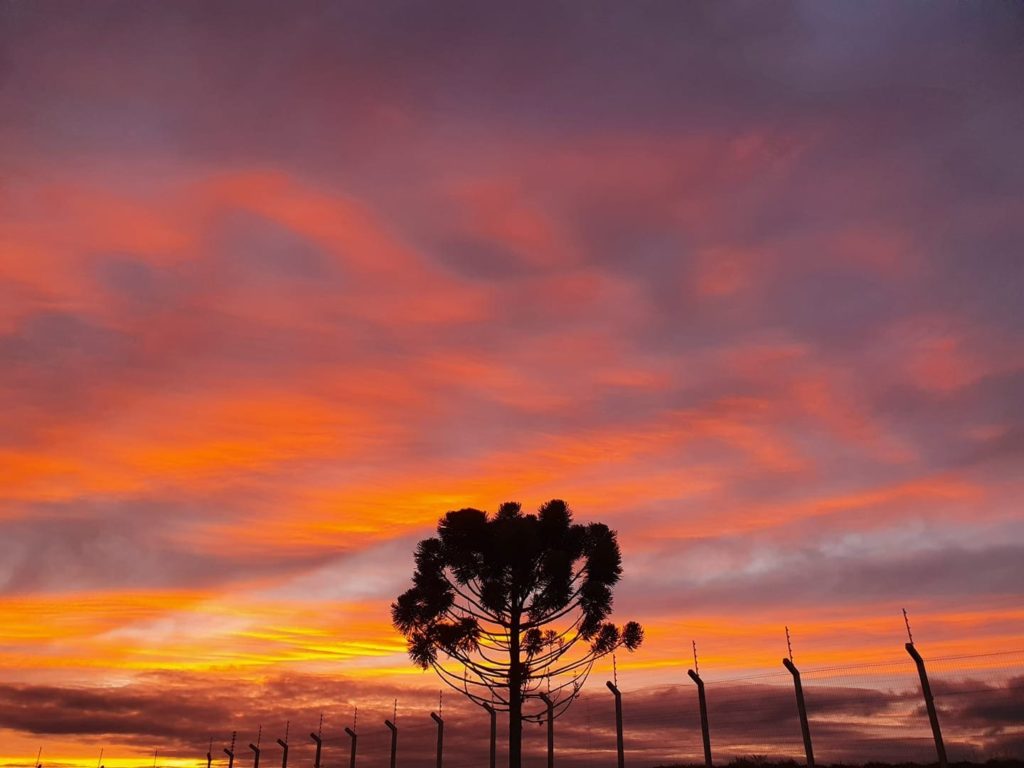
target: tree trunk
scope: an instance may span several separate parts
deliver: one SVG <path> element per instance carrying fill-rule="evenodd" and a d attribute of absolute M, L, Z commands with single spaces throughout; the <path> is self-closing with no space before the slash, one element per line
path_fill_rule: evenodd
<path fill-rule="evenodd" d="M 512 623 L 510 630 L 510 642 L 509 691 L 509 768 L 521 768 L 522 708 L 522 671 L 520 663 L 519 632 L 519 623 L 517 617 Z"/>

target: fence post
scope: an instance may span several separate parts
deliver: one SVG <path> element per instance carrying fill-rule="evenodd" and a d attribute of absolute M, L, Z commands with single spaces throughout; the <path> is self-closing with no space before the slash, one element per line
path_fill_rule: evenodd
<path fill-rule="evenodd" d="M 808 768 L 814 768 L 814 760 L 812 744 L 800 674 L 799 671 L 790 659 L 784 658 L 782 662 L 793 678 L 798 710 L 805 750 L 806 759 Z"/>
<path fill-rule="evenodd" d="M 314 768 L 320 768 L 322 744 L 322 740 L 320 736 L 311 732 L 310 737 L 316 744 L 314 763 Z"/>
<path fill-rule="evenodd" d="M 234 752 L 234 748 L 237 732 L 233 730 L 232 737 L 231 748 L 224 748 L 224 753 L 229 757 L 229 761 L 228 768 L 233 768 L 234 760 L 235 756 Z"/>
<path fill-rule="evenodd" d="M 350 768 L 355 768 L 356 764 L 357 744 L 357 735 L 350 727 L 345 727 L 345 732 L 349 735 L 351 743 L 350 750 Z"/>
<path fill-rule="evenodd" d="M 496 768 L 496 710 L 490 705 L 484 702 L 483 706 L 489 714 L 490 720 L 490 737 L 489 760 L 489 768 Z"/>
<path fill-rule="evenodd" d="M 436 768 L 442 768 L 443 764 L 443 747 L 444 721 L 440 716 L 433 712 L 431 712 L 431 717 L 437 724 L 436 766 Z"/>
<path fill-rule="evenodd" d="M 615 700 L 616 724 L 617 746 L 617 762 L 618 768 L 624 768 L 625 764 L 624 757 L 623 729 L 622 718 L 621 693 L 611 681 L 607 681 L 606 684 L 609 690 L 614 694 Z"/>
<path fill-rule="evenodd" d="M 254 753 L 254 759 L 253 768 L 259 768 L 260 756 L 261 749 L 257 745 L 250 743 L 249 747 Z"/>
<path fill-rule="evenodd" d="M 699 675 L 692 669 L 688 671 L 688 675 L 697 685 L 702 735 L 705 763 L 706 768 L 712 768 L 712 757 L 710 741 L 705 690 L 704 684 Z"/>
<path fill-rule="evenodd" d="M 547 768 L 554 768 L 554 724 L 553 703 L 547 694 L 541 692 L 540 697 L 546 705 L 547 709 Z"/>
<path fill-rule="evenodd" d="M 207 753 L 207 768 L 211 768 L 212 764 L 212 746 L 211 748 Z"/>
<path fill-rule="evenodd" d="M 281 746 L 283 750 L 282 761 L 282 768 L 287 768 L 289 747 L 287 741 L 281 739 L 277 739 L 277 743 Z"/>
<path fill-rule="evenodd" d="M 385 725 L 390 729 L 391 733 L 390 765 L 390 768 L 396 768 L 397 744 L 397 736 L 398 730 L 396 725 L 391 720 L 385 720 Z"/>
<path fill-rule="evenodd" d="M 933 734 L 939 764 L 940 768 L 947 768 L 947 757 L 931 690 L 924 661 L 912 642 L 907 642 L 904 647 L 915 662 L 921 683 L 922 691 Z"/>

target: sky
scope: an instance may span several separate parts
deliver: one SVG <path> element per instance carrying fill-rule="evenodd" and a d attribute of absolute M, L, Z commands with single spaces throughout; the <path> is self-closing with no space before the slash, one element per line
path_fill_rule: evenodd
<path fill-rule="evenodd" d="M 626 572 L 615 594 L 616 617 L 645 625 L 645 646 L 616 660 L 620 687 L 649 702 L 663 684 L 690 700 L 691 640 L 708 680 L 780 673 L 787 625 L 800 667 L 906 664 L 903 607 L 926 658 L 968 655 L 975 679 L 941 683 L 993 690 L 987 711 L 943 710 L 960 724 L 987 723 L 1004 749 L 1024 754 L 1024 735 L 1001 729 L 1024 709 L 1020 696 L 1024 650 L 1024 151 L 1024 7 L 1014 3 L 632 3 L 40 2 L 0 1 L 0 765 L 73 765 L 92 765 L 103 747 L 106 766 L 193 765 L 239 730 L 239 745 L 292 724 L 302 762 L 320 711 L 334 740 L 360 701 L 366 749 L 384 749 L 381 720 L 394 706 L 427 739 L 438 682 L 410 665 L 387 606 L 410 582 L 413 549 L 447 510 L 566 499 L 580 521 L 603 521 L 618 531 Z M 834 696 L 836 712 L 882 711 L 916 684 L 901 665 L 899 686 L 865 672 Z M 764 694 L 763 728 L 718 734 L 740 754 L 766 753 L 772 697 Z M 823 737 L 834 757 L 852 757 L 851 719 Z M 595 738 L 579 705 L 575 748 Z M 603 663 L 588 689 L 606 707 Z M 444 707 L 477 723 L 450 695 Z M 651 712 L 636 728 L 664 726 Z"/>

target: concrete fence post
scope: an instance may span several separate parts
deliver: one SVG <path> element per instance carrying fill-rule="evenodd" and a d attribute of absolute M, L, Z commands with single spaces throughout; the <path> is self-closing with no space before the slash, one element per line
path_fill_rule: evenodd
<path fill-rule="evenodd" d="M 915 662 L 917 669 L 934 739 L 938 762 L 940 768 L 947 768 L 947 758 L 933 697 L 926 670 L 924 661 L 912 642 L 907 642 L 904 647 Z"/>
<path fill-rule="evenodd" d="M 545 693 L 541 693 L 540 697 L 547 707 L 547 768 L 554 768 L 554 717 L 553 702 Z"/>
<path fill-rule="evenodd" d="M 322 747 L 322 739 L 318 734 L 310 733 L 310 738 L 315 742 L 316 748 L 315 746 L 314 768 L 320 768 Z"/>
<path fill-rule="evenodd" d="M 385 720 L 385 724 L 391 732 L 390 759 L 390 768 L 396 768 L 397 748 L 397 738 L 398 730 L 396 725 L 391 720 Z"/>
<path fill-rule="evenodd" d="M 357 746 L 357 733 L 348 727 L 345 727 L 345 731 L 350 738 L 350 768 L 355 768 L 356 764 Z"/>
<path fill-rule="evenodd" d="M 790 659 L 785 658 L 781 661 L 793 678 L 798 711 L 808 768 L 814 768 L 814 761 L 813 750 L 803 691 L 801 679 L 799 671 Z"/>
<path fill-rule="evenodd" d="M 489 760 L 489 768 L 496 768 L 496 735 L 497 731 L 496 722 L 496 711 L 491 705 L 484 703 L 482 707 L 489 713 L 490 725 Z"/>
<path fill-rule="evenodd" d="M 697 687 L 703 746 L 705 764 L 706 768 L 712 768 L 712 758 L 706 700 L 705 687 L 701 677 L 692 669 L 688 671 L 688 675 L 695 683 Z"/>
<path fill-rule="evenodd" d="M 608 688 L 613 694 L 615 698 L 616 729 L 617 743 L 617 764 L 618 768 L 624 768 L 625 764 L 624 755 L 622 712 L 621 693 L 617 687 L 609 680 L 606 684 Z"/>
<path fill-rule="evenodd" d="M 228 768 L 233 768 L 234 761 L 235 757 L 234 749 L 237 732 L 233 732 L 232 737 L 231 748 L 224 748 L 224 752 L 229 758 Z"/>
<path fill-rule="evenodd" d="M 437 726 L 436 755 L 436 768 L 443 768 L 443 748 L 444 726 L 444 721 L 437 713 L 431 712 L 431 718 L 436 722 Z"/>

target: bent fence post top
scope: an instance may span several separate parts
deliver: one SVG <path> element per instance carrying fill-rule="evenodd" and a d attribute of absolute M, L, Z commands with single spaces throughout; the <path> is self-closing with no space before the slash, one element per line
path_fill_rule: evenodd
<path fill-rule="evenodd" d="M 915 663 L 918 671 L 923 695 L 934 739 L 938 762 L 940 768 L 947 768 L 947 758 L 933 697 L 930 686 L 924 661 L 911 640 L 905 644 L 905 648 Z"/>
<path fill-rule="evenodd" d="M 237 735 L 237 731 L 233 731 L 232 734 L 231 744 L 230 748 L 224 748 L 224 753 L 228 756 L 229 760 L 229 768 L 233 768 L 234 760 L 235 756 L 234 749 Z"/>
<path fill-rule="evenodd" d="M 624 768 L 625 764 L 624 755 L 623 727 L 622 718 L 621 692 L 614 683 L 608 680 L 606 684 L 608 688 L 613 694 L 615 698 L 616 724 L 617 748 L 617 764 L 618 768 Z"/>
<path fill-rule="evenodd" d="M 350 753 L 350 768 L 355 768 L 356 762 L 357 740 L 357 734 L 350 727 L 345 727 L 344 730 L 349 737 L 351 742 Z"/>
<path fill-rule="evenodd" d="M 436 761 L 436 768 L 442 768 L 443 762 L 443 747 L 444 721 L 442 717 L 435 712 L 431 712 L 430 715 L 437 725 Z"/>
<path fill-rule="evenodd" d="M 289 748 L 287 742 L 279 738 L 276 742 L 283 748 L 282 761 L 282 768 L 287 768 Z"/>
<path fill-rule="evenodd" d="M 322 740 L 320 736 L 311 732 L 309 737 L 316 743 L 316 748 L 314 762 L 314 768 L 320 768 L 322 744 Z"/>
<path fill-rule="evenodd" d="M 697 685 L 702 737 L 704 753 L 705 763 L 706 768 L 712 768 L 712 755 L 711 751 L 708 719 L 705 689 L 704 683 L 698 673 L 691 668 L 687 674 Z"/>
<path fill-rule="evenodd" d="M 789 658 L 783 658 L 782 663 L 791 674 L 793 678 L 798 710 L 805 750 L 806 759 L 808 768 L 814 768 L 814 756 L 805 703 L 801 680 L 799 671 Z"/>

